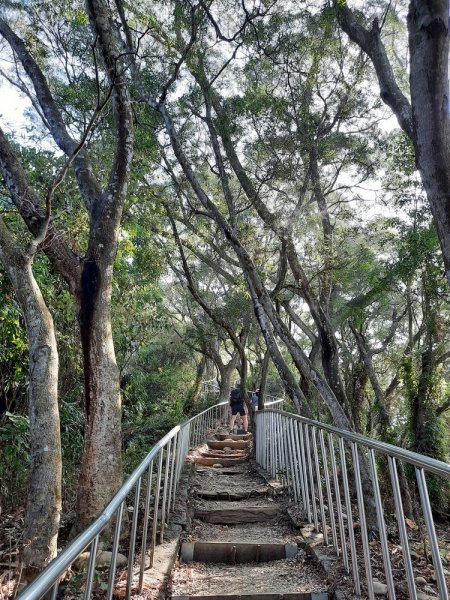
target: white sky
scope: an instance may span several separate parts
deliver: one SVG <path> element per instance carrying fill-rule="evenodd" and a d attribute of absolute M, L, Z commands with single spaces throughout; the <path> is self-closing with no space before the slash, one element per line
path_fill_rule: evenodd
<path fill-rule="evenodd" d="M 0 123 L 5 132 L 10 133 L 13 131 L 18 135 L 26 140 L 27 136 L 26 128 L 28 120 L 24 115 L 25 110 L 31 107 L 31 101 L 20 93 L 0 76 Z"/>

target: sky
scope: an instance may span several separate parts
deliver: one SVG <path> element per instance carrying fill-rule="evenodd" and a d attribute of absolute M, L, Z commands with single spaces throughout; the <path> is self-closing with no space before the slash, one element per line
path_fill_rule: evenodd
<path fill-rule="evenodd" d="M 8 134 L 13 130 L 17 133 L 26 136 L 26 131 L 27 119 L 24 115 L 24 111 L 31 106 L 31 102 L 8 83 L 4 79 L 0 77 L 0 125 Z"/>

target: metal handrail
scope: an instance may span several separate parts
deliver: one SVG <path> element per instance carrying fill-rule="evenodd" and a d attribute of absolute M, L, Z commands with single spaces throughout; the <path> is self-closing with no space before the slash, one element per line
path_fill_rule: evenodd
<path fill-rule="evenodd" d="M 176 490 L 189 448 L 197 446 L 205 440 L 208 433 L 221 423 L 227 424 L 229 416 L 229 402 L 221 402 L 205 410 L 176 426 L 155 444 L 145 458 L 136 468 L 97 518 L 64 549 L 18 596 L 18 600 L 37 600 L 52 590 L 51 599 L 56 600 L 60 578 L 85 549 L 89 548 L 90 554 L 83 597 L 87 600 L 91 596 L 100 534 L 111 524 L 115 525 L 113 546 L 109 572 L 109 578 L 105 598 L 111 600 L 113 594 L 116 565 L 125 502 L 130 494 L 134 491 L 130 544 L 128 555 L 128 572 L 125 597 L 129 598 L 132 592 L 138 521 L 142 483 L 146 483 L 147 489 L 144 504 L 144 513 L 139 574 L 138 592 L 142 592 L 144 570 L 152 566 L 159 526 L 159 543 L 163 541 L 165 528 L 170 524 L 170 514 L 175 505 Z M 148 542 L 150 510 L 154 510 L 150 539 Z M 281 399 L 268 403 L 272 406 L 283 403 Z M 156 464 L 156 480 L 153 484 L 153 471 Z M 149 564 L 145 565 L 148 553 Z M 154 502 L 151 509 L 151 498 Z"/>
<path fill-rule="evenodd" d="M 134 491 L 134 500 L 129 553 L 126 598 L 131 594 L 136 546 L 138 515 L 141 511 L 139 506 L 141 486 L 143 482 L 147 484 L 142 537 L 140 572 L 138 590 L 142 591 L 147 551 L 152 565 L 159 524 L 159 542 L 163 541 L 165 528 L 170 522 L 170 511 L 174 508 L 176 491 L 187 452 L 192 445 L 196 445 L 214 426 L 228 419 L 227 402 L 222 402 L 199 413 L 182 424 L 175 427 L 153 446 L 145 458 L 133 472 L 99 516 L 52 561 L 17 597 L 21 600 L 38 600 L 52 588 L 52 600 L 56 599 L 59 579 L 83 551 L 89 547 L 90 555 L 83 598 L 88 599 L 91 594 L 99 536 L 106 527 L 115 521 L 115 530 L 108 585 L 105 598 L 112 600 L 114 581 L 124 505 L 130 493 Z M 153 510 L 153 521 L 150 541 L 147 544 L 148 528 L 152 497 L 154 501 Z M 153 484 L 153 468 L 157 463 L 156 482 Z M 159 513 L 160 499 L 162 508 Z"/>
<path fill-rule="evenodd" d="M 368 498 L 373 499 L 373 517 L 377 524 L 388 596 L 392 600 L 397 598 L 386 529 L 384 504 L 392 500 L 402 552 L 409 597 L 416 600 L 418 596 L 400 485 L 404 464 L 411 465 L 415 470 L 422 517 L 425 523 L 434 567 L 439 598 L 448 600 L 449 596 L 427 488 L 426 473 L 436 474 L 450 481 L 450 465 L 395 446 L 290 413 L 268 410 L 256 412 L 256 461 L 276 478 L 282 477 L 292 498 L 301 508 L 306 520 L 323 533 L 323 545 L 332 545 L 332 551 L 341 559 L 345 573 L 350 574 L 350 562 L 355 594 L 361 595 L 363 583 L 368 599 L 375 600 L 371 547 L 367 527 L 368 510 L 372 510 Z M 387 458 L 392 495 L 382 497 L 376 461 L 378 452 Z M 355 533 L 353 523 L 354 513 L 360 524 L 360 540 Z M 353 482 L 349 476 L 347 453 L 351 460 L 353 471 Z M 358 558 L 357 541 L 362 545 L 363 561 Z M 362 581 L 361 566 L 365 566 L 365 581 Z M 350 491 L 354 486 L 356 498 L 352 498 Z"/>

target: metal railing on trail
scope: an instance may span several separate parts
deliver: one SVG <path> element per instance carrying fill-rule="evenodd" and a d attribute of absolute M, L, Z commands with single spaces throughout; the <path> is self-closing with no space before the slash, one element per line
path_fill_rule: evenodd
<path fill-rule="evenodd" d="M 197 446 L 204 442 L 209 432 L 221 424 L 228 425 L 229 411 L 229 402 L 222 402 L 207 409 L 180 425 L 175 427 L 154 445 L 146 457 L 126 481 L 99 516 L 52 561 L 18 596 L 18 600 L 37 600 L 49 592 L 52 600 L 56 600 L 59 587 L 59 580 L 84 551 L 90 551 L 82 595 L 85 600 L 92 596 L 96 563 L 101 533 L 109 526 L 114 526 L 113 546 L 109 563 L 109 573 L 107 586 L 103 593 L 106 600 L 111 600 L 114 591 L 117 561 L 124 511 L 129 510 L 128 503 L 132 499 L 130 540 L 128 553 L 127 574 L 125 598 L 129 598 L 132 592 L 133 580 L 139 570 L 138 592 L 142 592 L 145 570 L 153 567 L 153 561 L 156 544 L 163 542 L 165 529 L 170 523 L 171 512 L 174 508 L 177 488 L 189 448 Z M 282 406 L 283 401 L 278 399 L 273 402 L 268 402 L 269 406 Z M 138 548 L 136 543 L 138 536 L 141 540 Z M 141 506 L 141 490 L 144 502 Z"/>
<path fill-rule="evenodd" d="M 367 587 L 364 592 L 370 600 L 375 598 L 373 564 L 375 560 L 377 575 L 383 572 L 388 598 L 394 600 L 399 590 L 399 568 L 404 581 L 406 576 L 408 598 L 417 600 L 420 596 L 417 590 L 415 569 L 411 554 L 408 528 L 419 526 L 405 517 L 399 476 L 405 467 L 416 476 L 420 508 L 420 521 L 425 524 L 426 534 L 425 548 L 431 552 L 437 592 L 442 600 L 448 600 L 449 594 L 427 488 L 426 475 L 431 474 L 441 477 L 445 483 L 450 480 L 450 465 L 434 459 L 296 415 L 269 409 L 256 413 L 256 461 L 275 478 L 283 477 L 293 499 L 314 529 L 323 533 L 323 545 L 328 547 L 341 559 L 344 570 L 350 575 L 350 565 L 356 595 L 361 595 L 363 584 Z M 369 465 L 369 483 L 375 504 L 379 541 L 370 541 L 367 526 L 363 481 L 364 465 Z M 399 543 L 395 547 L 402 560 L 396 560 L 397 578 L 393 574 L 391 544 L 387 534 L 386 515 L 392 516 Z M 377 461 L 381 461 L 388 466 L 381 486 L 378 476 Z M 382 561 L 373 553 L 381 548 Z M 354 518 L 359 521 L 359 533 L 355 531 L 357 524 Z M 360 575 L 364 566 L 365 578 Z"/>

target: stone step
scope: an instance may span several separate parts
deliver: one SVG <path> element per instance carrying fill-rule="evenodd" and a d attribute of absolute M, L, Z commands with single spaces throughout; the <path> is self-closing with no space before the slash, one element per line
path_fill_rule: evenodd
<path fill-rule="evenodd" d="M 253 436 L 252 433 L 240 434 L 226 434 L 221 433 L 217 434 L 218 439 L 222 441 L 229 439 L 237 441 L 242 440 L 251 440 Z"/>
<path fill-rule="evenodd" d="M 217 468 L 226 467 L 230 467 L 235 465 L 244 463 L 247 459 L 247 456 L 235 458 L 224 457 L 220 458 L 201 456 L 197 456 L 193 459 L 196 464 L 213 467 L 216 464 L 220 466 Z"/>
<path fill-rule="evenodd" d="M 221 441 L 215 440 L 208 440 L 207 443 L 209 448 L 213 450 L 222 450 L 226 448 L 233 450 L 242 450 L 249 449 L 252 440 L 248 439 L 249 440 L 225 440 Z"/>
<path fill-rule="evenodd" d="M 257 562 L 257 563 L 292 558 L 296 558 L 298 553 L 298 546 L 295 544 L 260 543 L 262 544 L 250 543 L 218 542 L 200 542 L 188 543 L 186 542 L 182 544 L 180 555 L 184 562 L 189 562 L 224 563 L 231 564 Z"/>
<path fill-rule="evenodd" d="M 278 506 L 243 506 L 234 508 L 215 508 L 205 509 L 197 508 L 195 511 L 195 517 L 209 523 L 230 525 L 239 523 L 262 522 L 268 521 L 282 514 Z"/>
<path fill-rule="evenodd" d="M 197 491 L 197 496 L 205 499 L 216 500 L 222 500 L 237 501 L 250 498 L 265 496 L 271 491 L 268 485 L 263 487 L 247 490 L 221 490 L 217 491 L 201 490 Z"/>
<path fill-rule="evenodd" d="M 234 458 L 247 457 L 248 453 L 244 450 L 236 450 L 232 452 L 220 450 L 204 451 L 200 452 L 201 456 L 209 457 L 214 458 Z"/>
<path fill-rule="evenodd" d="M 220 468 L 214 468 L 210 466 L 204 466 L 204 467 L 200 465 L 196 467 L 196 473 L 207 473 L 209 474 L 214 472 L 220 475 L 226 475 L 230 476 L 241 475 L 245 475 L 247 472 L 246 468 L 241 466 Z"/>

